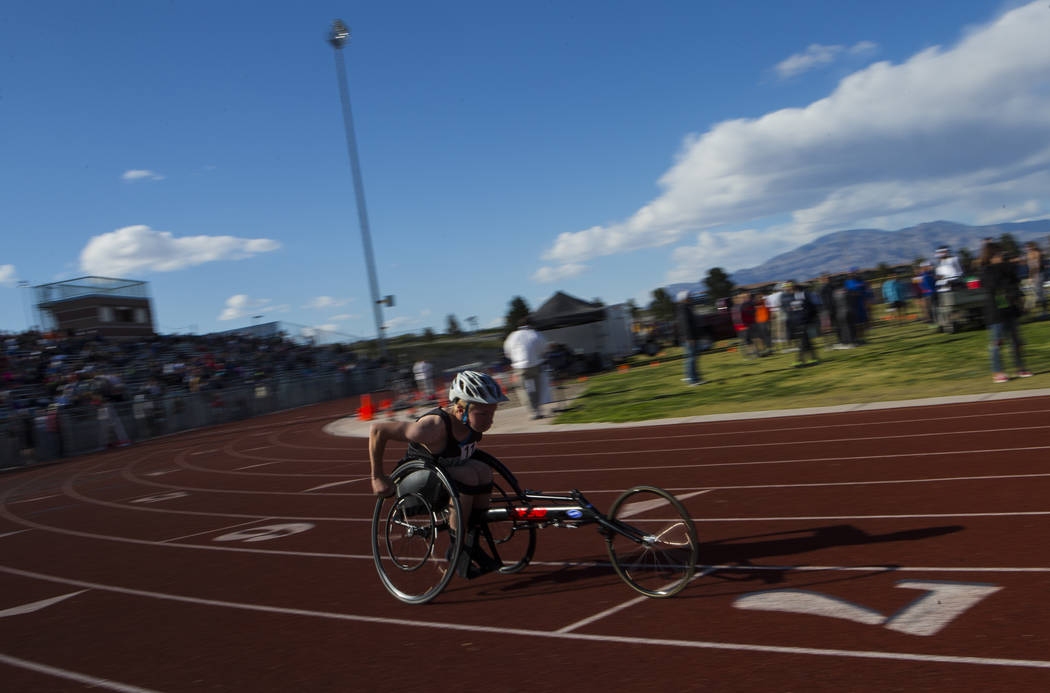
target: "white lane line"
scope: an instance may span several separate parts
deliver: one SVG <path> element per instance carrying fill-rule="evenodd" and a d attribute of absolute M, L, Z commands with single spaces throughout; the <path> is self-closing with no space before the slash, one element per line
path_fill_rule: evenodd
<path fill-rule="evenodd" d="M 272 461 L 236 468 L 235 471 L 240 471 L 257 468 L 270 465 L 277 464 L 284 460 L 275 460 L 277 461 Z"/>
<path fill-rule="evenodd" d="M 14 657 L 0 653 L 0 662 L 16 668 L 21 668 L 64 679 L 75 681 L 93 687 L 97 687 L 125 693 L 159 693 L 157 691 L 114 681 L 110 679 L 104 679 L 73 671 Z"/>
<path fill-rule="evenodd" d="M 853 428 L 950 421 L 1001 416 L 1013 417 L 1019 414 L 1033 415 L 1050 413 L 1050 409 L 1038 409 L 1021 412 L 995 412 L 939 417 L 916 418 L 814 425 L 753 429 L 740 429 L 640 436 L 617 436 L 603 435 L 598 441 L 593 438 L 558 439 L 558 444 L 571 444 L 603 442 L 616 443 L 635 441 L 706 437 L 723 437 L 729 435 L 755 435 L 760 430 L 763 435 L 767 433 L 792 432 L 826 429 Z M 728 419 L 721 421 L 674 421 L 670 423 L 662 423 L 658 420 L 632 422 L 630 428 L 654 428 L 666 426 L 701 425 L 709 426 L 716 423 L 737 422 L 741 419 Z M 502 436 L 515 436 L 519 434 L 497 432 L 492 435 L 500 447 L 516 447 L 549 445 L 549 443 L 531 441 L 521 442 L 502 442 Z M 549 432 L 566 434 L 580 432 L 580 429 L 560 431 L 555 428 Z M 610 428 L 589 430 L 611 434 L 616 429 Z M 792 416 L 809 416 L 806 414 L 787 415 L 761 418 L 788 418 Z M 979 429 L 991 432 L 1004 430 L 999 428 Z M 819 415 L 827 415 L 822 411 Z"/>
<path fill-rule="evenodd" d="M 363 476 L 356 478 L 347 480 L 328 483 L 313 487 L 302 492 L 303 493 L 307 493 L 327 488 L 358 482 L 367 479 L 367 476 Z M 365 494 L 354 494 L 357 495 L 367 495 Z"/>
<path fill-rule="evenodd" d="M 220 452 L 222 451 L 222 448 L 218 448 L 216 449 L 212 449 L 199 451 L 195 451 L 188 454 L 195 455 L 210 454 Z"/>
<path fill-rule="evenodd" d="M 235 524 L 219 528 L 206 530 L 173 538 L 162 540 L 158 542 L 162 544 L 174 542 L 193 537 L 202 535 L 228 531 L 228 530 L 247 525 L 256 524 L 259 520 L 253 520 Z M 267 521 L 274 518 L 262 518 L 262 521 Z"/>
<path fill-rule="evenodd" d="M 557 630 L 556 633 L 567 633 L 599 620 L 605 617 L 640 603 L 647 601 L 649 597 L 643 595 L 630 600 L 583 619 Z"/>
<path fill-rule="evenodd" d="M 538 470 L 513 470 L 516 476 L 527 474 L 550 474 L 675 469 L 704 469 L 712 467 L 746 466 L 830 462 L 878 460 L 902 458 L 946 456 L 956 456 L 966 454 L 998 454 L 1012 452 L 1026 452 L 1050 450 L 1050 445 L 987 449 L 977 449 L 942 451 L 928 451 L 908 453 L 893 453 L 877 455 L 795 458 L 738 462 L 708 463 L 669 465 L 655 465 L 628 467 L 602 467 Z M 542 458 L 627 454 L 648 454 L 693 451 L 697 448 L 679 448 L 655 450 L 622 452 L 562 454 L 543 454 Z M 521 456 L 505 456 L 501 459 L 536 459 L 537 455 L 523 455 Z"/>
<path fill-rule="evenodd" d="M 30 531 L 29 529 L 24 529 L 22 530 L 18 530 L 4 533 L 0 534 L 0 538 L 2 538 L 19 534 Z"/>
<path fill-rule="evenodd" d="M 28 614 L 46 608 L 70 598 L 86 592 L 86 589 L 75 592 L 21 605 L 3 610 L 0 610 L 0 618 L 12 616 Z"/>
<path fill-rule="evenodd" d="M 647 601 L 649 597 L 643 595 L 583 619 L 557 630 L 556 633 L 567 633 L 602 619 L 610 615 L 640 603 Z M 691 581 L 715 571 L 711 567 L 695 574 L 690 580 Z"/>
<path fill-rule="evenodd" d="M 52 494 L 51 495 L 41 496 L 32 498 L 13 500 L 8 504 L 25 503 L 34 502 L 58 497 L 62 497 L 62 494 Z"/>
<path fill-rule="evenodd" d="M 266 446 L 260 446 L 247 449 L 240 451 L 241 452 L 247 452 L 256 451 L 271 448 L 275 446 L 268 445 L 264 445 Z"/>
<path fill-rule="evenodd" d="M 95 583 L 0 566 L 0 572 L 52 582 L 146 598 L 249 611 L 334 620 L 452 631 L 479 632 L 557 640 L 571 640 L 636 645 L 771 653 L 904 661 L 1050 669 L 1050 661 L 969 656 L 920 654 L 905 652 L 832 649 L 738 643 L 570 633 L 442 622 L 434 622 L 334 612 L 330 612 L 192 597 L 187 595 L 156 592 Z"/>
<path fill-rule="evenodd" d="M 810 439 L 785 441 L 764 441 L 744 443 L 699 446 L 669 450 L 670 451 L 694 450 L 699 451 L 726 450 L 745 448 L 773 447 L 780 448 L 790 445 L 822 445 L 836 443 L 867 443 L 886 440 L 900 440 L 912 438 L 925 438 L 937 436 L 949 436 L 955 438 L 965 435 L 984 435 L 990 432 L 1003 433 L 1049 429 L 1050 425 L 1014 427 L 992 429 L 953 431 L 938 431 L 907 434 L 899 434 L 845 438 Z M 646 454 L 650 450 L 617 450 L 613 453 L 591 451 L 579 453 L 570 453 L 544 454 L 543 457 L 561 457 L 581 455 L 614 454 Z M 634 439 L 627 439 L 616 442 L 628 442 Z"/>
<path fill-rule="evenodd" d="M 941 519 L 987 517 L 1006 517 L 1045 516 L 1050 515 L 1050 511 L 1019 511 L 1017 512 L 929 513 L 922 514 L 866 515 L 821 516 L 744 517 L 708 518 L 693 518 L 694 522 L 741 522 L 764 521 L 828 521 L 878 519 Z"/>
<path fill-rule="evenodd" d="M 622 511 L 617 514 L 617 518 L 628 518 L 658 508 L 669 505 L 669 501 L 663 498 L 656 498 L 648 501 L 638 501 L 622 506 Z M 709 492 L 710 488 L 697 491 L 675 497 L 680 501 L 683 501 L 689 498 Z"/>

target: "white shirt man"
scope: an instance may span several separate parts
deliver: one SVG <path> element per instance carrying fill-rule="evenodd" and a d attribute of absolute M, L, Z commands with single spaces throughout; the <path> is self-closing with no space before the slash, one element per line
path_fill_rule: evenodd
<path fill-rule="evenodd" d="M 534 330 L 526 319 L 507 338 L 504 343 L 504 353 L 517 373 L 519 385 L 524 392 L 524 398 L 532 413 L 534 419 L 542 418 L 540 395 L 541 380 L 543 376 L 541 368 L 544 362 L 548 344 L 547 340 Z"/>

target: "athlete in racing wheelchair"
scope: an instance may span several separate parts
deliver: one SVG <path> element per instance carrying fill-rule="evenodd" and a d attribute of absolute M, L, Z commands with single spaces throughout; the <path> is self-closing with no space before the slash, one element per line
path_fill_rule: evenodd
<path fill-rule="evenodd" d="M 388 441 L 408 442 L 408 449 L 402 461 L 421 460 L 433 463 L 443 470 L 456 486 L 464 528 L 463 547 L 455 568 L 462 577 L 472 578 L 500 568 L 500 562 L 482 548 L 480 538 L 487 535 L 486 517 L 493 483 L 493 468 L 482 460 L 489 457 L 476 447 L 483 433 L 491 428 L 498 405 L 508 399 L 499 384 L 489 375 L 475 371 L 464 371 L 456 375 L 450 388 L 447 407 L 431 409 L 412 422 L 376 422 L 370 427 L 369 450 L 372 489 L 378 496 L 417 494 L 428 500 L 445 490 L 434 476 L 425 470 L 414 472 L 400 481 L 397 489 L 383 470 L 383 457 Z M 457 527 L 457 518 L 449 517 L 448 527 Z M 441 505 L 440 498 L 434 505 Z"/>

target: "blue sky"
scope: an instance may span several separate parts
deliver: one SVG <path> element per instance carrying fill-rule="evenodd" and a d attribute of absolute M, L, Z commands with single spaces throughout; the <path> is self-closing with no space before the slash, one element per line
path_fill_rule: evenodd
<path fill-rule="evenodd" d="M 0 330 L 20 331 L 28 319 L 22 282 L 38 284 L 91 274 L 149 281 L 160 332 L 210 332 L 249 325 L 254 315 L 369 338 L 375 331 L 328 31 L 332 18 L 344 18 L 353 36 L 345 55 L 381 294 L 396 295 L 396 307 L 382 309 L 391 334 L 444 328 L 449 314 L 499 325 L 514 295 L 537 307 L 558 289 L 586 299 L 647 304 L 654 287 L 699 279 L 714 265 L 731 271 L 756 264 L 831 231 L 858 227 L 897 228 L 936 219 L 982 224 L 1050 216 L 1050 4 L 961 0 L 953 2 L 562 2 L 80 2 L 8 0 L 0 14 Z"/>

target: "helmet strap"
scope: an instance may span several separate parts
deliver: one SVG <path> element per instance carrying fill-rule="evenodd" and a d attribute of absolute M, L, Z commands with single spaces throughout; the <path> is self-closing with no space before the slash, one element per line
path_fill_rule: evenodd
<path fill-rule="evenodd" d="M 465 408 L 464 406 L 463 412 L 461 418 L 461 422 L 466 425 L 470 428 L 468 421 L 469 410 L 471 403 L 467 402 Z"/>

